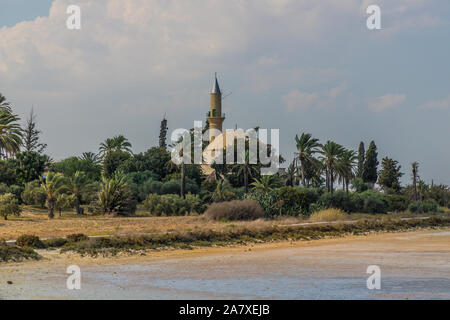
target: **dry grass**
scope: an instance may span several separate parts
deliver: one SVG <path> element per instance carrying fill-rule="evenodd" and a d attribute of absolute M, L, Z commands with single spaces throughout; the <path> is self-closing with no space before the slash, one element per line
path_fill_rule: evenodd
<path fill-rule="evenodd" d="M 210 220 L 202 216 L 153 217 L 144 217 L 140 216 L 128 217 L 78 216 L 72 213 L 63 213 L 62 219 L 56 215 L 55 219 L 49 221 L 46 211 L 33 209 L 33 211 L 27 210 L 19 217 L 11 217 L 8 221 L 0 220 L 0 237 L 8 240 L 13 239 L 17 239 L 20 235 L 25 234 L 37 235 L 41 238 L 65 237 L 71 234 L 81 233 L 91 236 L 113 236 L 144 235 L 179 231 L 182 232 L 196 231 L 201 229 L 218 231 L 225 230 L 229 228 L 240 227 L 257 228 L 271 226 L 276 222 L 272 221 L 259 220 L 248 222 L 239 221 L 233 222 L 222 222 Z M 301 221 L 300 219 L 294 219 L 290 218 L 289 221 L 293 223 Z M 277 223 L 283 221 L 281 218 Z"/>
<path fill-rule="evenodd" d="M 349 219 L 349 215 L 347 214 L 343 211 L 339 209 L 335 209 L 332 208 L 328 209 L 315 212 L 310 216 L 309 220 L 315 222 L 333 221 L 337 221 Z"/>
<path fill-rule="evenodd" d="M 215 203 L 210 205 L 205 213 L 206 217 L 213 220 L 243 221 L 248 220 L 255 220 L 264 218 L 264 212 L 260 205 L 256 202 L 252 200 L 236 200 L 227 202 Z"/>

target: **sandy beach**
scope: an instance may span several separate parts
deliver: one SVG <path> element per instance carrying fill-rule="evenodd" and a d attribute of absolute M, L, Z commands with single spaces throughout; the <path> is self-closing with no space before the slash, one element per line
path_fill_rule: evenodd
<path fill-rule="evenodd" d="M 150 252 L 144 256 L 123 256 L 104 258 L 81 257 L 76 254 L 60 254 L 56 252 L 39 252 L 44 256 L 44 260 L 0 265 L 0 299 L 450 299 L 450 228 L 435 230 L 427 230 L 397 233 L 387 233 L 312 241 L 282 242 L 223 248 L 204 248 L 192 250 L 177 250 Z M 66 285 L 68 265 L 79 265 L 82 275 L 81 290 L 67 290 Z M 382 278 L 381 290 L 368 290 L 366 286 L 368 265 L 380 266 Z"/>

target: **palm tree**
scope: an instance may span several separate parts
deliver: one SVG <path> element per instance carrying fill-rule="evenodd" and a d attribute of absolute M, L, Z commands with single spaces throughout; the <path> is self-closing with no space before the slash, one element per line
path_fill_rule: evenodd
<path fill-rule="evenodd" d="M 324 144 L 319 152 L 322 156 L 321 155 L 321 159 L 325 167 L 325 171 L 327 176 L 327 185 L 330 192 L 333 193 L 334 191 L 333 183 L 336 178 L 335 173 L 338 169 L 338 164 L 339 160 L 343 153 L 345 149 L 340 145 L 332 141 L 327 141 L 325 145 Z"/>
<path fill-rule="evenodd" d="M 300 164 L 301 181 L 303 186 L 306 186 L 306 172 L 308 166 L 317 166 L 317 160 L 313 156 L 314 153 L 318 152 L 318 149 L 320 146 L 319 140 L 315 138 L 312 138 L 312 135 L 308 133 L 302 133 L 299 139 L 298 135 L 295 136 L 297 151 L 298 149 L 297 157 Z"/>
<path fill-rule="evenodd" d="M 278 176 L 276 175 L 265 175 L 260 178 L 262 179 L 255 179 L 255 181 L 250 185 L 253 186 L 253 189 L 258 191 L 269 192 L 273 190 L 273 189 L 281 186 L 281 182 Z"/>
<path fill-rule="evenodd" d="M 95 164 L 99 164 L 100 163 L 100 159 L 99 155 L 93 152 L 84 152 L 81 157 L 78 158 L 81 160 L 83 160 L 88 161 Z"/>
<path fill-rule="evenodd" d="M 109 138 L 100 144 L 100 149 L 99 147 L 100 153 L 103 157 L 104 156 L 109 153 L 115 151 L 121 151 L 126 152 L 131 154 L 132 152 L 131 148 L 132 144 L 123 135 L 119 135 L 112 138 Z"/>
<path fill-rule="evenodd" d="M 339 178 L 342 184 L 348 195 L 349 189 L 349 182 L 355 177 L 354 168 L 356 164 L 358 157 L 355 151 L 351 150 L 344 150 L 344 151 L 339 159 L 338 164 L 338 170 Z"/>
<path fill-rule="evenodd" d="M 68 186 L 68 189 L 74 197 L 75 205 L 77 214 L 81 214 L 82 210 L 80 206 L 81 204 L 83 191 L 84 192 L 87 190 L 89 181 L 88 180 L 84 172 L 78 171 L 77 170 L 73 176 L 69 178 L 67 188 Z"/>
<path fill-rule="evenodd" d="M 9 102 L 7 102 L 6 97 L 4 97 L 0 92 L 0 108 L 1 110 L 5 110 L 11 112 L 12 112 L 11 107 Z"/>
<path fill-rule="evenodd" d="M 0 109 L 0 153 L 13 154 L 20 151 L 20 147 L 22 144 L 22 136 L 23 132 L 21 127 L 17 122 L 21 119 L 16 115 L 12 114 L 9 109 L 2 107 Z"/>
<path fill-rule="evenodd" d="M 42 183 L 41 187 L 47 195 L 47 203 L 49 211 L 48 218 L 53 219 L 54 217 L 54 212 L 58 195 L 65 191 L 67 188 L 65 184 L 65 178 L 60 174 L 52 172 L 49 172 L 44 182 Z"/>
<path fill-rule="evenodd" d="M 218 180 L 216 188 L 214 192 L 213 191 L 212 200 L 215 202 L 220 202 L 225 201 L 230 198 L 232 194 L 230 190 L 231 186 L 227 180 Z"/>
<path fill-rule="evenodd" d="M 413 181 L 414 197 L 415 201 L 418 201 L 417 182 L 419 177 L 418 172 L 419 174 L 419 164 L 418 162 L 414 162 L 411 164 L 412 168 L 412 177 Z"/>
<path fill-rule="evenodd" d="M 121 211 L 125 207 L 126 207 L 130 196 L 128 188 L 128 185 L 126 181 L 126 177 L 123 173 L 119 171 L 114 174 L 111 178 L 107 178 L 103 176 L 100 186 L 99 201 L 104 213 L 117 213 Z"/>
<path fill-rule="evenodd" d="M 248 193 L 249 189 L 249 177 L 253 177 L 255 174 L 257 170 L 255 166 L 250 164 L 250 154 L 248 149 L 247 149 L 242 153 L 241 158 L 238 162 L 242 162 L 234 165 L 232 165 L 232 170 L 236 172 L 237 176 L 242 176 L 243 177 L 245 193 Z"/>

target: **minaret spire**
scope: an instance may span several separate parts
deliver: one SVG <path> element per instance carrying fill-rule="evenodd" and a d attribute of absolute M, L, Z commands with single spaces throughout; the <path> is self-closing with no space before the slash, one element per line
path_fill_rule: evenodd
<path fill-rule="evenodd" d="M 212 91 L 210 92 L 213 94 L 221 94 L 221 91 L 218 83 L 217 76 L 217 72 L 215 72 L 215 79 Z"/>
<path fill-rule="evenodd" d="M 210 140 L 211 142 L 215 139 L 214 129 L 222 132 L 222 126 L 224 119 L 225 121 L 225 116 L 222 112 L 222 94 L 218 82 L 217 77 L 217 73 L 215 73 L 215 77 L 213 87 L 210 96 L 210 111 L 207 118 L 209 124 L 210 134 Z"/>

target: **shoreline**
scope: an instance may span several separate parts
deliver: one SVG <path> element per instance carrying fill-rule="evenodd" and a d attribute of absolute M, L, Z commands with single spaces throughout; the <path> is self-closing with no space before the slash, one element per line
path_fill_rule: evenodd
<path fill-rule="evenodd" d="M 122 255 L 114 257 L 82 257 L 77 254 L 60 254 L 54 251 L 44 255 L 44 260 L 4 264 L 0 264 L 0 299 L 203 299 L 291 299 L 351 298 L 353 294 L 361 299 L 414 299 L 428 296 L 439 299 L 450 299 L 450 266 L 448 262 L 450 258 L 450 227 L 435 229 L 430 228 L 412 231 L 371 233 L 367 235 L 356 235 L 307 241 L 282 241 L 226 247 L 209 247 L 192 250 L 179 249 L 149 252 L 146 256 Z M 373 264 L 379 264 L 383 272 L 383 284 L 387 289 L 380 292 L 369 292 L 365 287 L 366 267 Z M 65 285 L 67 277 L 66 268 L 70 265 L 78 265 L 82 272 L 82 290 L 66 290 Z M 406 286 L 403 291 L 397 292 L 402 286 Z M 7 286 L 6 281 L 13 281 Z"/>

